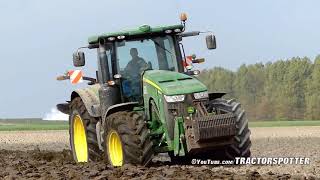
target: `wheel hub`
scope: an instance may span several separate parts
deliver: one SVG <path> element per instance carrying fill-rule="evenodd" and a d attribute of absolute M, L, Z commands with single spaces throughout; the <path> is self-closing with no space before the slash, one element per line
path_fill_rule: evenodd
<path fill-rule="evenodd" d="M 87 162 L 88 160 L 88 151 L 86 135 L 85 130 L 81 117 L 79 115 L 75 115 L 73 121 L 73 140 L 75 153 L 77 161 L 78 162 Z"/>
<path fill-rule="evenodd" d="M 123 152 L 122 145 L 120 137 L 116 131 L 112 130 L 111 130 L 108 135 L 108 139 L 107 143 L 109 159 L 111 164 L 114 166 L 122 166 L 123 164 Z"/>

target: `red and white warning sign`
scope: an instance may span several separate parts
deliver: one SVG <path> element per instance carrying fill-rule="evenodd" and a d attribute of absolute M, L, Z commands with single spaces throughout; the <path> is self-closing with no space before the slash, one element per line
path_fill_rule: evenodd
<path fill-rule="evenodd" d="M 68 75 L 70 78 L 71 83 L 73 84 L 77 84 L 82 82 L 83 80 L 83 72 L 80 70 L 70 70 L 69 72 L 68 70 Z"/>
<path fill-rule="evenodd" d="M 188 68 L 192 68 L 192 61 L 193 57 L 191 56 L 186 56 L 185 62 L 184 60 L 183 62 L 183 66 L 188 69 Z"/>

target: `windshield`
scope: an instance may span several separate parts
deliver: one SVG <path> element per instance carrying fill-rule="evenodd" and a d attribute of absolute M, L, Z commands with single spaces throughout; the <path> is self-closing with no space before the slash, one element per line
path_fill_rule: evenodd
<path fill-rule="evenodd" d="M 144 70 L 149 69 L 165 70 L 174 71 L 178 71 L 178 67 L 177 63 L 176 56 L 173 39 L 171 36 L 164 36 L 162 37 L 157 37 L 149 39 L 126 41 L 116 42 L 118 67 L 122 75 L 139 76 Z"/>
<path fill-rule="evenodd" d="M 161 70 L 178 71 L 178 67 L 175 50 L 174 41 L 172 37 L 167 35 L 168 36 L 150 38 L 150 39 L 133 40 L 117 42 L 116 43 L 117 68 L 123 78 L 122 85 L 122 90 L 123 94 L 127 101 L 139 101 L 141 98 L 141 81 L 142 79 L 141 74 L 146 70 L 154 69 L 155 70 Z"/>

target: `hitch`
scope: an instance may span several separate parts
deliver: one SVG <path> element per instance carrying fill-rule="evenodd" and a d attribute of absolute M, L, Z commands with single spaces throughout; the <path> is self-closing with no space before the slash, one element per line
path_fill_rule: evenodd
<path fill-rule="evenodd" d="M 185 137 L 185 133 L 184 129 L 183 124 L 184 121 L 182 117 L 176 117 L 175 119 L 174 136 L 174 140 L 173 144 L 174 150 L 174 155 L 177 156 L 185 156 L 186 148 Z"/>

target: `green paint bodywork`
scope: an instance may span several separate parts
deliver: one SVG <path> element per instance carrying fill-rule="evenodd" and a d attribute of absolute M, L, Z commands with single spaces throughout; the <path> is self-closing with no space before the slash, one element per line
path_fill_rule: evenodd
<path fill-rule="evenodd" d="M 164 33 L 165 30 L 169 30 L 180 29 L 182 32 L 183 26 L 184 25 L 179 24 L 177 25 L 163 26 L 151 27 L 148 25 L 143 25 L 135 29 L 108 33 L 104 33 L 100 35 L 92 36 L 88 38 L 88 43 L 90 44 L 94 44 L 99 42 L 97 41 L 101 38 L 104 38 L 122 36 L 137 36 L 141 35 L 141 36 L 154 33 Z"/>
<path fill-rule="evenodd" d="M 183 128 L 184 121 L 183 117 L 176 117 L 175 119 L 174 136 L 174 143 L 173 141 L 174 147 L 174 155 L 177 156 L 177 155 L 181 156 L 185 156 L 186 142 L 183 140 L 185 136 L 184 126 Z"/>
<path fill-rule="evenodd" d="M 207 90 L 207 87 L 201 82 L 195 78 L 181 73 L 171 71 L 159 70 L 153 70 L 151 71 L 146 71 L 144 75 L 144 78 L 149 80 L 156 84 L 160 89 L 161 92 L 166 95 L 177 95 L 186 94 L 205 91 Z"/>
<path fill-rule="evenodd" d="M 183 117 L 176 117 L 174 121 L 175 121 L 174 130 L 174 136 L 171 140 L 168 135 L 168 128 L 166 116 L 165 114 L 166 110 L 164 106 L 165 100 L 163 95 L 178 95 L 187 94 L 206 91 L 207 89 L 205 85 L 195 78 L 181 73 L 171 71 L 159 70 L 149 70 L 144 73 L 143 80 L 143 90 L 144 106 L 147 111 L 150 107 L 150 100 L 154 101 L 156 105 L 159 112 L 159 121 L 157 126 L 155 122 L 150 122 L 151 126 L 149 126 L 151 132 L 155 134 L 161 133 L 165 136 L 160 144 L 166 143 L 167 147 L 159 151 L 174 151 L 174 155 L 184 156 L 186 148 L 184 133 L 184 129 L 183 125 L 184 121 Z M 148 117 L 153 115 L 146 111 Z"/>

